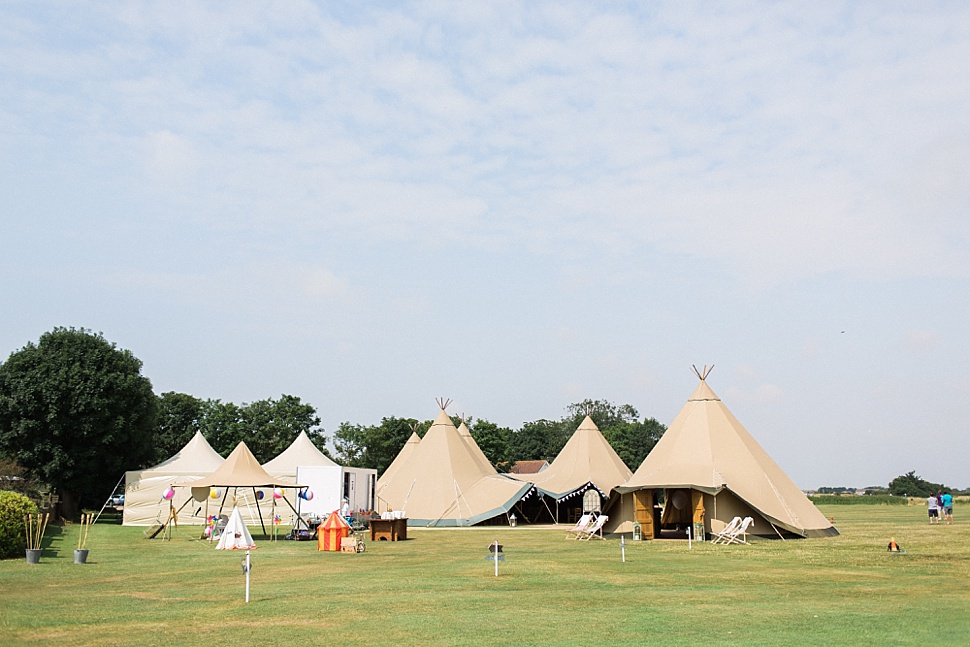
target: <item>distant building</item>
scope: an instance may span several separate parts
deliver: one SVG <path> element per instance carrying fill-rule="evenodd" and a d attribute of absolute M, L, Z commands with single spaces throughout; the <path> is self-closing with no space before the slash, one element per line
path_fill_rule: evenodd
<path fill-rule="evenodd" d="M 535 474 L 541 472 L 550 466 L 549 462 L 544 460 L 527 460 L 523 461 L 516 461 L 512 466 L 510 472 L 513 474 Z"/>

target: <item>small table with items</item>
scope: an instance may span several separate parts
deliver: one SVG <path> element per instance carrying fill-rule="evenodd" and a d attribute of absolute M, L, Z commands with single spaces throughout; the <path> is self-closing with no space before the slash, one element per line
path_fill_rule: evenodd
<path fill-rule="evenodd" d="M 372 518 L 369 523 L 370 527 L 370 537 L 371 541 L 376 541 L 380 540 L 389 541 L 407 540 L 407 519 L 392 519 Z"/>

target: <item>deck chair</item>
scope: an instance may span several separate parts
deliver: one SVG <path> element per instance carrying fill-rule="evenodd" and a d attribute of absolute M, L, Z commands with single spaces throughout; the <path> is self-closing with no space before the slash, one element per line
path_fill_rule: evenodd
<path fill-rule="evenodd" d="M 581 516 L 574 527 L 568 530 L 565 537 L 567 539 L 571 538 L 574 539 L 578 539 L 581 533 L 589 527 L 593 522 L 593 516 L 589 512 Z"/>
<path fill-rule="evenodd" d="M 734 534 L 740 526 L 742 522 L 742 517 L 736 516 L 720 531 L 715 533 L 710 543 L 721 543 Z"/>
<path fill-rule="evenodd" d="M 603 539 L 602 529 L 609 517 L 605 515 L 599 515 L 595 520 L 587 529 L 583 531 L 577 537 L 578 540 L 585 540 L 587 541 L 595 536 L 601 539 Z"/>
<path fill-rule="evenodd" d="M 736 530 L 733 535 L 727 537 L 723 543 L 728 544 L 736 543 L 741 544 L 749 544 L 746 540 L 746 532 L 750 526 L 754 525 L 754 521 L 752 517 L 745 517 L 738 528 Z"/>

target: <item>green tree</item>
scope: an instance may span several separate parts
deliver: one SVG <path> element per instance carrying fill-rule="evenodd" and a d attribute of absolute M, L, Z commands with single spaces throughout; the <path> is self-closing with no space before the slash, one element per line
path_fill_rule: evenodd
<path fill-rule="evenodd" d="M 228 454 L 243 440 L 258 461 L 265 462 L 273 458 L 288 447 L 301 431 L 306 433 L 318 448 L 325 449 L 326 437 L 323 430 L 319 427 L 320 419 L 312 405 L 302 402 L 299 397 L 284 394 L 278 400 L 270 399 L 261 400 L 240 406 L 233 403 L 224 403 L 218 400 L 210 400 L 204 403 L 199 426 L 204 435 L 215 450 L 224 456 Z"/>
<path fill-rule="evenodd" d="M 185 393 L 167 392 L 158 397 L 158 404 L 157 425 L 154 437 L 154 456 L 153 463 L 158 463 L 167 459 L 180 450 L 200 430 L 206 403 L 200 399 Z"/>
<path fill-rule="evenodd" d="M 148 378 L 141 375 L 142 362 L 129 351 L 120 349 L 100 335 L 84 329 L 55 328 L 10 356 L 0 367 L 0 454 L 14 460 L 31 474 L 55 488 L 61 496 L 61 515 L 70 518 L 76 517 L 81 505 L 100 506 L 124 471 L 143 467 L 153 459 L 152 438 L 155 428 L 157 401 Z"/>
<path fill-rule="evenodd" d="M 420 424 L 416 419 L 406 418 L 384 417 L 379 425 L 365 426 L 342 422 L 334 434 L 334 444 L 338 462 L 346 466 L 372 468 L 377 469 L 379 475 L 383 473 L 401 450 L 413 431 L 417 431 L 421 437 L 431 425 L 430 420 Z"/>
<path fill-rule="evenodd" d="M 649 418 L 639 422 L 635 421 L 618 423 L 602 431 L 606 439 L 628 467 L 635 471 L 654 447 L 666 431 L 666 426 L 661 423 L 654 418 Z"/>
<path fill-rule="evenodd" d="M 225 457 L 243 440 L 245 435 L 242 420 L 241 408 L 234 403 L 211 399 L 204 402 L 200 423 L 200 429 L 203 435 L 215 451 Z"/>
<path fill-rule="evenodd" d="M 518 430 L 511 434 L 509 438 L 509 460 L 512 462 L 524 460 L 545 460 L 552 461 L 568 439 L 568 435 L 564 437 L 564 425 L 560 422 L 541 419 L 535 421 L 527 422 Z"/>
<path fill-rule="evenodd" d="M 497 426 L 497 424 L 484 419 L 477 419 L 471 424 L 469 429 L 473 438 L 490 462 L 499 471 L 507 472 L 510 468 L 509 457 L 509 439 L 512 433 L 511 429 Z"/>
<path fill-rule="evenodd" d="M 927 481 L 915 474 L 915 471 L 911 471 L 903 475 L 898 476 L 889 483 L 889 493 L 895 496 L 926 497 L 937 493 L 938 490 L 950 490 L 947 486 L 940 484 Z"/>

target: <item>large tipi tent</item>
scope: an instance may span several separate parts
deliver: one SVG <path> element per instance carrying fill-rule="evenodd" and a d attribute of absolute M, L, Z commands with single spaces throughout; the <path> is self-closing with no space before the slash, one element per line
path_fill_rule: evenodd
<path fill-rule="evenodd" d="M 706 532 L 716 531 L 735 516 L 752 516 L 755 520 L 752 533 L 775 536 L 785 533 L 805 537 L 833 536 L 839 533 L 745 429 L 705 382 L 710 370 L 706 366 L 702 371 L 694 370 L 701 382 L 658 443 L 629 480 L 616 489 L 624 495 L 615 517 L 619 524 L 611 523 L 607 530 L 622 532 L 631 530 L 634 518 L 645 527 L 647 536 L 655 535 L 654 492 L 663 489 L 666 495 L 661 525 L 704 523 Z"/>
<path fill-rule="evenodd" d="M 209 444 L 200 432 L 196 432 L 186 445 L 174 455 L 162 463 L 143 470 L 125 472 L 125 503 L 123 511 L 123 525 L 145 526 L 166 521 L 171 503 L 179 506 L 185 503 L 182 499 L 192 495 L 186 493 L 176 501 L 171 502 L 163 498 L 163 494 L 170 486 L 196 480 L 217 469 L 225 461 Z M 179 516 L 179 524 L 205 524 L 205 516 L 192 516 L 195 506 L 192 510 Z M 202 498 L 208 495 L 208 490 L 200 494 Z"/>
<path fill-rule="evenodd" d="M 508 512 L 516 502 L 533 489 L 531 483 L 524 483 L 499 475 L 491 465 L 483 465 L 468 445 L 475 440 L 462 438 L 445 410 L 446 402 L 442 401 L 440 413 L 429 430 L 381 491 L 378 509 L 404 511 L 408 518 L 408 524 L 415 526 L 469 526 Z"/>
<path fill-rule="evenodd" d="M 421 441 L 421 439 L 414 430 L 397 455 L 378 480 L 376 488 L 376 496 L 378 501 L 382 499 L 381 493 L 394 479 L 402 465 L 406 464 L 410 456 Z"/>
<path fill-rule="evenodd" d="M 461 422 L 457 429 L 459 434 L 468 446 L 470 451 L 477 461 L 488 471 L 493 471 L 494 467 L 474 439 L 465 421 L 463 415 Z"/>
<path fill-rule="evenodd" d="M 549 467 L 536 474 L 513 475 L 518 479 L 534 483 L 539 492 L 555 500 L 557 522 L 560 502 L 567 498 L 571 498 L 592 488 L 598 491 L 604 501 L 608 498 L 614 488 L 628 481 L 632 475 L 631 471 L 613 449 L 588 414 Z"/>

